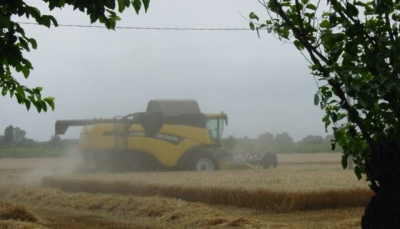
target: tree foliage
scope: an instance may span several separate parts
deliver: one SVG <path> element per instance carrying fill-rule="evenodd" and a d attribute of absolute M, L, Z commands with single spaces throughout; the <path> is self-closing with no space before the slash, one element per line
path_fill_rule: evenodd
<path fill-rule="evenodd" d="M 260 1 L 267 11 L 267 18 L 264 22 L 254 13 L 250 14 L 250 27 L 255 30 L 266 29 L 276 35 L 283 41 L 291 43 L 307 58 L 311 72 L 319 82 L 319 87 L 313 102 L 327 112 L 323 119 L 326 128 L 332 126 L 336 140 L 343 150 L 342 166 L 346 168 L 348 156 L 352 156 L 355 163 L 354 171 L 360 180 L 364 173 L 376 195 L 371 201 L 368 210 L 363 219 L 363 227 L 380 228 L 400 228 L 400 221 L 394 212 L 400 212 L 400 202 L 394 194 L 398 195 L 400 191 L 400 120 L 400 79 L 399 75 L 400 67 L 400 2 L 388 0 L 327 0 L 327 5 L 307 0 L 272 0 Z M 384 217 L 369 220 L 371 214 L 379 214 L 377 209 L 391 213 Z"/>
<path fill-rule="evenodd" d="M 266 132 L 258 136 L 258 139 L 261 144 L 265 146 L 274 145 L 276 144 L 276 140 L 274 135 L 272 133 Z"/>
<path fill-rule="evenodd" d="M 314 135 L 315 136 L 311 135 L 309 135 L 305 137 L 299 142 L 302 144 L 323 144 L 324 142 L 324 138 L 322 136 Z"/>
<path fill-rule="evenodd" d="M 60 136 L 58 135 L 52 135 L 48 143 L 48 146 L 51 148 L 55 148 L 60 146 L 62 142 L 62 140 Z"/>
<path fill-rule="evenodd" d="M 19 128 L 19 127 L 15 127 L 17 128 L 14 128 L 14 139 L 15 143 L 19 143 L 20 142 L 24 139 L 25 139 L 26 133 L 26 131 Z"/>
<path fill-rule="evenodd" d="M 366 173 L 366 163 L 372 153 L 382 149 L 391 148 L 393 144 L 400 145 L 399 124 L 400 113 L 399 92 L 400 86 L 398 57 L 400 45 L 399 38 L 399 26 L 400 16 L 396 9 L 400 4 L 389 1 L 328 1 L 329 6 L 326 11 L 318 11 L 318 7 L 307 0 L 283 1 L 272 0 L 262 3 L 272 15 L 263 23 L 258 23 L 259 17 L 251 12 L 250 17 L 257 25 L 257 29 L 265 28 L 278 35 L 280 39 L 291 42 L 302 52 L 308 54 L 309 66 L 313 75 L 317 77 L 320 82 L 319 89 L 315 96 L 315 103 L 327 112 L 323 120 L 327 128 L 333 124 L 334 135 L 339 145 L 344 149 L 345 157 L 351 155 L 355 157 L 357 177 L 360 177 L 362 173 Z M 354 104 L 348 103 L 348 97 L 353 100 Z M 350 122 L 342 122 L 348 116 Z"/>
<path fill-rule="evenodd" d="M 24 104 L 29 111 L 32 104 L 38 112 L 47 111 L 48 107 L 54 110 L 54 98 L 50 97 L 42 98 L 41 87 L 30 88 L 21 84 L 15 76 L 20 76 L 28 78 L 33 67 L 30 61 L 24 57 L 24 53 L 29 52 L 33 49 L 36 49 L 38 45 L 34 38 L 28 37 L 23 28 L 16 20 L 20 17 L 32 18 L 37 24 L 48 27 L 58 26 L 56 18 L 51 15 L 42 15 L 39 9 L 33 6 L 28 4 L 23 0 L 2 0 L 0 6 L 0 63 L 0 91 L 3 96 L 8 95 L 15 98 L 19 104 Z M 121 13 L 132 5 L 137 15 L 142 7 L 146 12 L 149 6 L 150 0 L 119 0 L 87 1 L 65 0 L 41 0 L 46 3 L 49 9 L 62 8 L 67 5 L 72 6 L 74 10 L 78 10 L 88 15 L 91 23 L 99 22 L 105 25 L 109 29 L 115 29 L 116 23 L 120 18 L 117 12 Z"/>
<path fill-rule="evenodd" d="M 6 127 L 4 133 L 4 143 L 6 147 L 9 147 L 14 144 L 14 128 L 11 124 L 10 126 Z"/>
<path fill-rule="evenodd" d="M 269 132 L 262 133 L 264 134 L 259 135 L 257 139 L 261 145 L 268 147 L 270 146 L 281 145 L 289 145 L 293 143 L 293 138 L 286 132 L 279 133 L 275 135 Z"/>
<path fill-rule="evenodd" d="M 229 135 L 227 139 L 224 139 L 222 143 L 223 143 L 224 148 L 230 150 L 234 149 L 234 148 L 237 143 L 237 139 L 234 137 L 230 135 Z"/>
<path fill-rule="evenodd" d="M 277 145 L 289 145 L 293 143 L 293 138 L 286 132 L 282 132 L 284 133 L 280 133 L 276 134 L 275 139 Z"/>
<path fill-rule="evenodd" d="M 25 138 L 26 134 L 26 131 L 21 129 L 18 127 L 14 127 L 11 125 L 10 125 L 4 129 L 4 146 L 6 147 L 10 147 L 16 145 L 23 145 L 23 142 L 27 139 Z"/>

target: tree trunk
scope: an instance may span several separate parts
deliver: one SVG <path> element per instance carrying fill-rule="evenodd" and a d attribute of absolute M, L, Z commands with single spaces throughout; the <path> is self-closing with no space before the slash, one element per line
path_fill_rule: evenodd
<path fill-rule="evenodd" d="M 400 161 L 398 148 L 397 144 L 387 144 L 385 150 L 381 145 L 380 149 L 372 153 L 370 158 L 366 164 L 366 176 L 371 183 L 370 187 L 374 191 L 375 195 L 370 200 L 365 210 L 365 212 L 362 218 L 361 225 L 363 229 L 400 229 Z"/>
<path fill-rule="evenodd" d="M 363 229 L 400 229 L 400 194 L 399 190 L 395 190 L 385 189 L 387 190 L 380 189 L 380 191 L 372 197 L 365 210 L 362 220 L 361 225 Z"/>

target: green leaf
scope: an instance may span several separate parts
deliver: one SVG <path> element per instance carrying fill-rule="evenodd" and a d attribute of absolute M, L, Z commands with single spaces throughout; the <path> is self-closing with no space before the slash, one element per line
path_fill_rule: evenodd
<path fill-rule="evenodd" d="M 259 17 L 255 14 L 252 12 L 249 14 L 249 18 L 252 19 L 254 19 L 258 21 L 259 21 Z"/>
<path fill-rule="evenodd" d="M 349 15 L 352 16 L 358 16 L 359 13 L 357 8 L 352 4 L 351 5 L 348 1 L 346 5 L 346 10 Z"/>
<path fill-rule="evenodd" d="M 27 109 L 28 110 L 29 110 L 31 106 L 31 102 L 27 99 L 25 99 L 24 102 Z"/>
<path fill-rule="evenodd" d="M 329 20 L 332 25 L 336 25 L 337 21 L 337 13 L 335 12 L 331 13 L 329 15 Z"/>
<path fill-rule="evenodd" d="M 26 40 L 21 37 L 19 37 L 18 41 L 19 39 L 19 45 L 24 49 L 28 51 L 30 51 L 29 47 L 28 42 L 24 41 Z"/>
<path fill-rule="evenodd" d="M 297 49 L 302 50 L 306 47 L 298 40 L 296 40 L 293 42 Z"/>
<path fill-rule="evenodd" d="M 338 113 L 337 115 L 337 119 L 338 121 L 342 120 L 342 119 L 347 117 L 347 114 L 345 113 Z"/>
<path fill-rule="evenodd" d="M 3 87 L 2 90 L 2 96 L 5 96 L 7 94 L 8 88 L 7 87 Z"/>
<path fill-rule="evenodd" d="M 133 6 L 137 14 L 139 14 L 140 9 L 142 4 L 141 0 L 133 0 L 132 2 L 132 6 Z"/>
<path fill-rule="evenodd" d="M 111 0 L 113 1 L 106 1 L 104 5 L 106 8 L 114 10 L 116 5 L 115 2 L 116 4 L 115 0 Z"/>
<path fill-rule="evenodd" d="M 355 126 L 350 126 L 348 129 L 348 136 L 352 138 L 355 138 L 357 134 L 357 132 L 355 128 L 353 127 Z"/>
<path fill-rule="evenodd" d="M 279 4 L 281 5 L 279 6 L 284 7 L 290 7 L 291 6 L 290 2 L 283 2 Z"/>
<path fill-rule="evenodd" d="M 49 16 L 47 15 L 43 15 L 40 19 L 39 25 L 40 24 L 41 24 L 49 28 L 51 24 L 51 21 Z"/>
<path fill-rule="evenodd" d="M 282 28 L 279 32 L 279 33 L 283 38 L 288 39 L 289 39 L 290 31 L 288 28 Z"/>
<path fill-rule="evenodd" d="M 336 148 L 336 140 L 334 141 L 331 140 L 331 149 L 333 152 Z"/>
<path fill-rule="evenodd" d="M 42 108 L 40 104 L 41 103 L 39 103 L 32 101 L 38 112 L 39 113 L 41 113 Z"/>
<path fill-rule="evenodd" d="M 44 101 L 52 108 L 53 112 L 55 108 L 54 97 L 46 97 L 48 98 L 44 98 Z"/>
<path fill-rule="evenodd" d="M 338 120 L 337 114 L 334 112 L 331 113 L 331 118 L 334 123 L 336 123 Z"/>
<path fill-rule="evenodd" d="M 318 106 L 320 100 L 319 96 L 319 92 L 317 92 L 316 94 L 315 92 L 314 99 L 314 105 L 317 106 Z"/>
<path fill-rule="evenodd" d="M 367 108 L 368 106 L 368 98 L 363 97 L 360 95 L 359 94 L 358 102 L 363 108 Z"/>
<path fill-rule="evenodd" d="M 115 30 L 116 23 L 115 20 L 108 20 L 107 28 L 113 30 Z"/>
<path fill-rule="evenodd" d="M 125 0 L 118 0 L 118 10 L 121 14 L 125 9 L 126 5 L 125 4 Z"/>
<path fill-rule="evenodd" d="M 386 111 L 390 109 L 390 107 L 389 103 L 381 103 L 380 102 L 379 107 L 382 111 Z"/>
<path fill-rule="evenodd" d="M 142 0 L 144 7 L 146 13 L 149 7 L 150 1 L 150 0 Z"/>
<path fill-rule="evenodd" d="M 21 61 L 24 65 L 30 69 L 33 69 L 31 62 L 26 59 L 22 59 Z"/>
<path fill-rule="evenodd" d="M 347 154 L 343 154 L 341 160 L 342 168 L 345 169 L 347 168 L 348 164 L 348 155 Z"/>
<path fill-rule="evenodd" d="M 29 18 L 29 14 L 30 15 L 39 23 L 41 17 L 41 13 L 40 10 L 34 7 L 27 7 L 26 12 L 27 17 Z"/>
<path fill-rule="evenodd" d="M 25 98 L 25 94 L 23 89 L 21 88 L 23 87 L 17 87 L 16 90 L 17 94 L 22 98 Z"/>
<path fill-rule="evenodd" d="M 50 15 L 49 17 L 55 27 L 57 27 L 58 26 L 58 22 L 57 21 L 54 17 Z"/>
<path fill-rule="evenodd" d="M 315 18 L 315 13 L 311 13 L 307 12 L 303 14 L 308 18 L 312 20 Z"/>
<path fill-rule="evenodd" d="M 92 23 L 96 22 L 99 18 L 100 17 L 96 14 L 92 14 L 88 17 L 90 17 L 90 22 Z"/>
<path fill-rule="evenodd" d="M 251 30 L 255 30 L 255 27 L 252 21 L 251 23 L 250 21 L 249 25 L 251 29 Z"/>
<path fill-rule="evenodd" d="M 30 69 L 28 67 L 24 66 L 21 68 L 21 70 L 25 78 L 28 78 L 30 73 Z"/>
<path fill-rule="evenodd" d="M 366 8 L 365 7 L 364 15 L 374 15 L 375 13 L 375 9 L 370 7 Z"/>
<path fill-rule="evenodd" d="M 317 10 L 317 7 L 315 5 L 311 4 L 307 4 L 306 7 L 308 9 L 315 10 L 313 11 Z"/>
<path fill-rule="evenodd" d="M 23 103 L 23 98 L 20 97 L 19 94 L 15 94 L 15 98 L 16 97 L 18 103 L 21 104 Z"/>
<path fill-rule="evenodd" d="M 277 0 L 268 0 L 268 4 L 267 5 L 269 9 L 273 12 L 277 12 L 278 8 L 278 4 L 280 3 L 277 3 Z"/>
<path fill-rule="evenodd" d="M 37 43 L 35 39 L 31 38 L 27 40 L 30 42 L 30 43 L 33 49 L 37 49 Z"/>
<path fill-rule="evenodd" d="M 41 87 L 37 87 L 33 89 L 34 93 L 40 94 L 40 92 L 44 89 Z"/>
<path fill-rule="evenodd" d="M 56 5 L 54 1 L 49 1 L 49 7 L 50 11 L 55 10 L 53 9 L 57 6 Z"/>
<path fill-rule="evenodd" d="M 353 4 L 360 6 L 366 7 L 367 5 L 368 4 L 361 2 L 363 1 L 355 1 L 355 3 Z"/>
<path fill-rule="evenodd" d="M 330 22 L 328 20 L 324 20 L 320 23 L 320 27 L 325 28 L 330 28 Z"/>
<path fill-rule="evenodd" d="M 41 107 L 45 113 L 46 111 L 47 113 L 47 106 L 45 102 L 41 100 L 39 102 Z"/>
<path fill-rule="evenodd" d="M 357 165 L 354 167 L 354 172 L 356 175 L 358 180 L 361 180 L 362 176 L 361 174 L 362 174 L 360 167 Z"/>

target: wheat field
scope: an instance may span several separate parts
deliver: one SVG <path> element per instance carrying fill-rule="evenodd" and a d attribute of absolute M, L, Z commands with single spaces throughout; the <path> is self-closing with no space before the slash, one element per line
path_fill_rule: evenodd
<path fill-rule="evenodd" d="M 312 210 L 330 208 L 364 206 L 372 195 L 365 181 L 358 181 L 352 171 L 343 170 L 339 164 L 316 164 L 282 165 L 279 169 L 267 170 L 248 170 L 201 172 L 160 172 L 138 173 L 106 173 L 84 174 L 50 176 L 43 179 L 43 186 L 56 188 L 70 192 L 77 192 L 84 191 L 90 193 L 113 193 L 127 195 L 152 196 L 163 196 L 183 199 L 189 201 L 195 201 L 213 204 L 219 204 L 240 207 L 244 207 L 277 212 L 284 212 L 300 210 Z"/>
<path fill-rule="evenodd" d="M 202 187 L 208 188 L 219 187 L 234 189 L 256 190 L 257 189 L 267 189 L 271 191 L 310 191 L 335 190 L 359 188 L 363 188 L 367 187 L 367 183 L 363 180 L 358 181 L 352 170 L 343 170 L 340 164 L 318 164 L 280 165 L 277 169 L 259 170 L 230 170 L 206 172 L 190 172 L 184 171 L 176 172 L 112 173 L 103 172 L 60 175 L 51 176 L 49 179 L 59 179 L 79 181 L 96 180 L 100 180 L 105 183 L 116 182 L 125 182 L 134 183 L 138 185 L 156 185 L 165 186 L 169 185 L 191 187 L 197 188 Z"/>
<path fill-rule="evenodd" d="M 365 181 L 358 181 L 352 171 L 342 169 L 340 165 L 340 154 L 286 154 L 277 156 L 281 164 L 274 170 L 250 170 L 220 171 L 199 173 L 193 172 L 108 173 L 71 173 L 71 168 L 66 168 L 70 163 L 60 159 L 0 159 L 0 228 L 177 228 L 359 228 L 363 209 L 371 194 Z M 25 221 L 20 218 L 28 214 L 36 221 Z M 3 219 L 1 215 L 9 215 Z"/>

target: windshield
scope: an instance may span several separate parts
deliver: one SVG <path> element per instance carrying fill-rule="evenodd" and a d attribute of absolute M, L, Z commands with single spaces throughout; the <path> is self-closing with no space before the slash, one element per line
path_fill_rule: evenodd
<path fill-rule="evenodd" d="M 222 136 L 224 125 L 224 120 L 220 118 L 216 119 L 209 119 L 207 122 L 207 127 L 212 138 L 217 141 L 221 141 L 219 140 L 223 137 Z"/>

